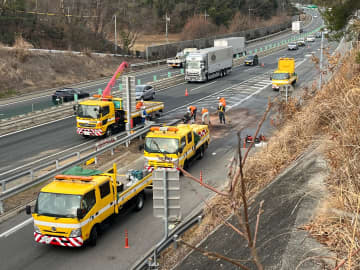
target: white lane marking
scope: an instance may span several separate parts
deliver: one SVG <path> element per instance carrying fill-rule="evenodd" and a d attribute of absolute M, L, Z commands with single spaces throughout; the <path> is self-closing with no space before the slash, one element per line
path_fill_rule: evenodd
<path fill-rule="evenodd" d="M 1 234 L 0 233 L 0 238 L 5 238 L 21 229 L 32 222 L 33 220 L 33 218 L 30 218 L 21 223 L 15 226 Z"/>
<path fill-rule="evenodd" d="M 192 89 L 189 91 L 191 92 L 195 90 L 199 89 L 203 87 L 208 86 L 217 82 L 218 81 L 213 81 L 215 82 L 207 83 L 205 84 Z"/>
<path fill-rule="evenodd" d="M 27 166 L 31 165 L 40 161 L 42 161 L 50 158 L 57 155 L 61 154 L 65 152 L 73 149 L 74 148 L 82 146 L 88 144 L 89 144 L 93 141 L 88 141 L 90 142 L 85 142 L 81 144 L 77 145 L 74 146 L 59 152 L 53 154 L 42 158 L 32 162 L 28 163 L 24 165 L 10 170 L 2 173 L 0 173 L 0 176 L 7 174 L 20 169 Z"/>
<path fill-rule="evenodd" d="M 45 97 L 49 97 L 53 95 L 52 94 L 48 94 L 50 95 L 47 95 L 31 98 L 24 100 L 13 102 L 12 102 L 5 104 L 0 104 L 0 107 L 2 107 L 20 103 L 29 101 Z M 107 82 L 103 82 L 101 83 L 97 83 L 81 87 L 71 86 L 68 87 L 71 88 L 82 89 L 86 88 L 93 87 L 93 86 L 106 85 L 109 83 Z M 136 74 L 136 76 L 140 76 L 145 75 L 156 72 L 161 71 L 168 69 L 169 68 L 163 68 L 165 69 L 160 69 L 153 71 L 146 72 L 144 73 Z M 57 89 L 61 89 L 61 87 L 54 89 L 54 91 Z M 159 76 L 163 76 L 161 73 Z M 49 90 L 43 90 L 46 91 L 51 91 Z M 121 78 L 117 79 L 120 80 L 120 79 Z M 84 83 L 86 83 L 85 81 Z"/>
<path fill-rule="evenodd" d="M 70 116 L 60 119 L 49 122 L 42 124 L 41 124 L 28 128 L 17 131 L 16 131 L 12 133 L 5 134 L 0 136 L 0 138 L 16 134 L 17 133 L 18 133 L 29 130 L 35 128 L 46 125 L 59 121 L 61 121 L 75 116 Z"/>

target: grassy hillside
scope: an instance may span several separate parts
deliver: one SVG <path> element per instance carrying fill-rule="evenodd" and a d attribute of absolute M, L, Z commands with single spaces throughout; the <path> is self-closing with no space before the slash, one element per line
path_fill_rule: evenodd
<path fill-rule="evenodd" d="M 32 52 L 19 48 L 11 50 L 0 48 L 0 98 L 8 97 L 24 93 L 63 86 L 69 84 L 90 80 L 99 79 L 106 76 L 112 76 L 118 66 L 125 60 L 130 63 L 139 60 L 133 59 L 128 59 L 116 57 L 101 57 L 93 56 L 89 53 L 85 53 L 81 55 L 65 54 L 43 54 Z"/>

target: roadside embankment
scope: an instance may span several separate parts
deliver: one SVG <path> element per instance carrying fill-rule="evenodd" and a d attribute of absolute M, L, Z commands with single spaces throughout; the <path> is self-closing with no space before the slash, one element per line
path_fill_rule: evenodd
<path fill-rule="evenodd" d="M 310 161 L 303 158 L 303 154 L 315 145 L 319 147 L 317 154 L 327 170 L 327 177 L 316 177 L 306 185 L 306 189 L 297 189 L 290 192 L 294 195 L 290 204 L 278 204 L 278 212 L 286 215 L 282 217 L 280 213 L 273 225 L 280 227 L 287 225 L 282 221 L 288 220 L 294 224 L 293 230 L 297 231 L 300 236 L 299 228 L 309 232 L 312 237 L 335 254 L 325 259 L 323 254 L 306 253 L 302 241 L 288 240 L 285 247 L 279 242 L 279 249 L 275 245 L 264 253 L 260 252 L 260 260 L 266 264 L 271 261 L 268 257 L 276 254 L 278 249 L 286 250 L 281 256 L 285 259 L 275 264 L 267 264 L 275 267 L 270 269 L 293 269 L 304 260 L 305 264 L 298 269 L 315 269 L 307 263 L 333 266 L 342 262 L 347 269 L 353 269 L 357 267 L 360 256 L 357 252 L 360 247 L 358 239 L 359 231 L 358 217 L 360 209 L 360 201 L 358 196 L 360 188 L 358 158 L 360 151 L 360 117 L 360 66 L 355 61 L 355 53 L 360 51 L 356 47 L 342 62 L 341 67 L 335 67 L 339 61 L 338 54 L 329 58 L 327 69 L 328 73 L 335 72 L 334 76 L 318 91 L 311 89 L 303 94 L 301 103 L 296 99 L 289 99 L 288 104 L 280 103 L 277 107 L 278 117 L 270 119 L 277 128 L 266 146 L 247 159 L 244 170 L 244 178 L 247 185 L 248 196 L 253 197 L 270 183 L 293 162 L 302 159 L 305 163 Z M 185 235 L 182 239 L 194 245 L 204 242 L 198 247 L 211 251 L 219 252 L 223 255 L 232 255 L 235 260 L 249 260 L 249 256 L 240 257 L 239 253 L 232 251 L 228 243 L 235 241 L 233 233 L 223 229 L 223 234 L 217 236 L 216 241 L 208 240 L 204 240 L 219 225 L 223 223 L 224 218 L 228 218 L 231 212 L 229 201 L 218 195 L 209 205 L 204 221 Z M 215 259 L 212 263 L 202 264 L 204 256 L 197 252 L 197 258 L 185 263 L 177 269 L 183 269 L 190 266 L 197 269 L 218 269 L 226 266 Z M 162 257 L 163 269 L 171 269 L 185 255 L 184 246 L 175 251 L 168 250 Z M 312 166 L 301 169 L 304 174 L 287 178 L 286 182 L 288 186 L 295 186 L 310 174 Z M 299 210 L 299 205 L 305 205 L 310 211 L 306 218 L 292 220 L 288 218 Z M 257 245 L 260 249 L 279 235 L 275 233 L 266 237 L 261 236 L 261 241 Z M 259 227 L 265 226 L 269 219 L 265 202 Z M 280 185 L 267 200 L 278 200 L 277 196 L 284 193 Z M 303 254 L 291 252 L 296 244 L 299 250 L 303 249 Z M 251 211 L 257 213 L 257 205 L 252 200 Z M 240 188 L 238 186 L 238 197 L 241 204 Z M 299 256 L 293 260 L 288 260 L 290 256 Z M 312 201 L 318 201 L 310 206 L 306 205 Z M 254 217 L 251 230 L 255 230 Z M 288 207 L 297 210 L 287 212 Z M 246 249 L 246 241 L 240 246 Z M 303 233 L 303 237 L 309 237 L 309 234 Z M 237 225 L 235 221 L 231 224 Z M 192 249 L 186 248 L 188 252 Z"/>

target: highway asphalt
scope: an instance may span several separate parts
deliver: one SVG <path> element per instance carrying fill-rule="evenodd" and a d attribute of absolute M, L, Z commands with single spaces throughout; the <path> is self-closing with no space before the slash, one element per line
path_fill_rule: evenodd
<path fill-rule="evenodd" d="M 128 269 L 145 253 L 162 238 L 163 225 L 161 220 L 153 217 L 152 210 L 151 191 L 143 210 L 136 213 L 131 212 L 117 217 L 113 225 L 106 230 L 101 237 L 97 246 L 93 248 L 72 249 L 41 245 L 34 242 L 32 224 L 28 225 L 6 238 L 0 238 L 0 255 L 1 269 L 77 269 L 81 268 L 92 269 Z M 278 58 L 285 56 L 295 57 L 296 62 L 300 64 L 297 69 L 299 80 L 298 87 L 314 78 L 318 73 L 308 56 L 313 52 L 319 56 L 320 40 L 297 51 L 281 51 L 259 59 L 264 63 L 264 67 L 236 67 L 229 76 L 217 79 L 205 84 L 181 84 L 158 93 L 156 99 L 165 102 L 167 111 L 171 117 L 181 116 L 184 112 L 187 104 L 192 103 L 199 104 L 213 108 L 217 93 L 227 88 L 232 87 L 239 89 L 239 93 L 233 92 L 227 97 L 229 101 L 235 95 L 245 91 L 250 98 L 243 96 L 244 101 L 239 107 L 257 119 L 261 117 L 266 105 L 268 98 L 278 95 L 271 87 L 255 88 L 257 94 L 251 95 L 250 89 L 237 88 L 238 85 L 259 75 L 264 84 L 270 72 L 274 70 Z M 74 118 L 68 119 L 0 138 L 0 146 L 3 150 L 0 156 L 1 169 L 8 169 L 84 142 L 85 140 L 75 134 Z M 233 132 L 223 137 L 213 140 L 203 160 L 194 163 L 189 172 L 198 176 L 201 168 L 204 173 L 204 179 L 210 183 L 219 187 L 224 185 L 225 167 L 237 143 Z M 201 204 L 203 198 L 209 197 L 210 193 L 189 180 L 181 178 L 181 204 L 183 217 L 185 217 Z M 23 213 L 0 224 L 0 234 L 29 218 Z M 124 229 L 129 230 L 129 239 L 130 249 L 124 249 Z M 254 132 L 256 121 L 245 127 L 244 133 L 250 133 Z M 185 87 L 190 93 L 189 97 L 184 97 Z M 271 127 L 267 122 L 264 127 L 265 132 Z M 142 162 L 140 159 L 137 166 L 141 166 Z M 314 21 L 314 27 L 318 26 Z"/>

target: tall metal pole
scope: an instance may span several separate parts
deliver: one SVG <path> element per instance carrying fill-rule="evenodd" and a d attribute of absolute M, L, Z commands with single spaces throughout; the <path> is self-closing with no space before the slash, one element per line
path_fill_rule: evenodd
<path fill-rule="evenodd" d="M 157 248 L 167 239 L 168 235 L 168 195 L 167 188 L 168 190 L 167 183 L 167 179 L 166 170 L 167 169 L 163 168 L 163 181 L 164 199 L 164 236 L 162 241 L 155 247 L 154 252 L 154 266 L 157 267 Z"/>
<path fill-rule="evenodd" d="M 324 34 L 325 33 L 321 32 L 321 42 L 320 57 L 320 64 L 319 68 L 320 72 L 319 85 L 319 90 L 321 89 L 322 83 L 322 76 L 323 60 L 323 44 Z"/>
<path fill-rule="evenodd" d="M 168 44 L 168 22 L 170 18 L 168 16 L 166 11 L 165 19 L 166 23 L 166 40 Z"/>
<path fill-rule="evenodd" d="M 116 18 L 116 14 L 114 15 L 115 17 L 115 32 L 114 30 L 115 34 L 114 33 L 115 37 L 115 51 L 114 49 L 116 55 L 117 53 L 117 28 L 116 23 L 117 25 Z"/>

